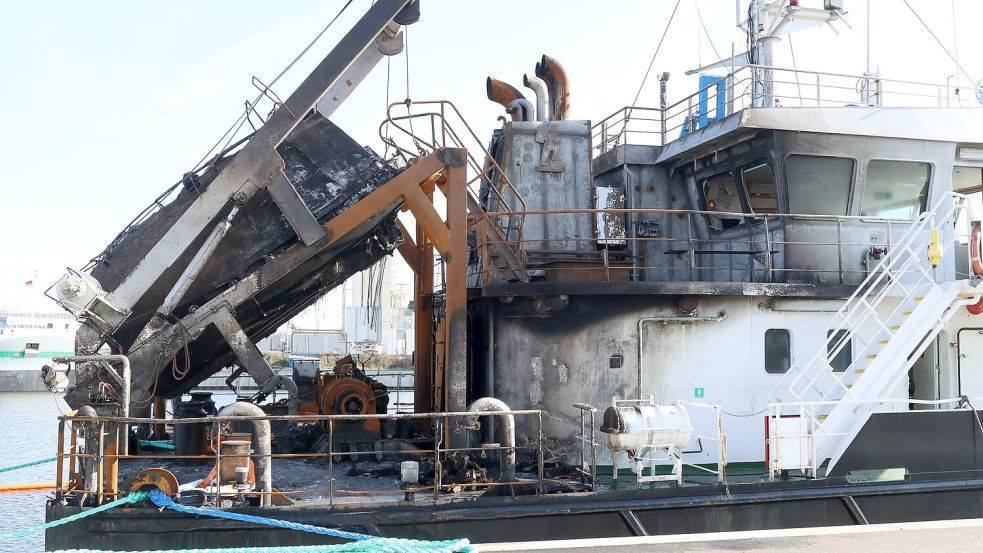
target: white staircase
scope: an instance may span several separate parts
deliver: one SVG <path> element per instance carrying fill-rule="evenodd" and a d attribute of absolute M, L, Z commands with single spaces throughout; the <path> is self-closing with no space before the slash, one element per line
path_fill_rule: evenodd
<path fill-rule="evenodd" d="M 912 366 L 956 312 L 964 306 L 978 301 L 983 288 L 976 290 L 970 280 L 941 280 L 927 258 L 933 228 L 948 234 L 941 244 L 944 256 L 952 256 L 956 242 L 953 231 L 958 216 L 968 210 L 964 195 L 953 194 L 944 198 L 934 209 L 919 216 L 901 239 L 889 247 L 889 251 L 837 313 L 803 358 L 794 359 L 791 367 L 769 396 L 769 472 L 773 475 L 783 469 L 798 468 L 813 476 L 827 458 L 827 472 L 833 467 L 873 413 L 889 404 L 885 399 L 905 399 L 906 395 L 895 392 L 905 380 Z M 853 358 L 845 370 L 835 371 L 831 364 L 847 344 L 852 344 Z"/>

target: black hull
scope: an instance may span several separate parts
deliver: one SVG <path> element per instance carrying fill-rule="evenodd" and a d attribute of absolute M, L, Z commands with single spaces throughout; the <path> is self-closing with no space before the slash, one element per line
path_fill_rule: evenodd
<path fill-rule="evenodd" d="M 468 538 L 474 543 L 591 538 L 789 528 L 973 518 L 983 517 L 983 478 L 968 478 L 869 484 L 848 484 L 842 481 L 798 481 L 730 486 L 730 490 L 719 486 L 550 496 L 507 498 L 485 498 L 432 506 L 416 505 L 347 509 L 302 506 L 285 508 L 236 510 L 245 513 L 384 536 L 426 539 Z M 138 550 L 337 543 L 323 536 L 210 518 L 201 518 L 148 508 L 118 509 L 47 531 L 46 549 L 88 548 L 119 551 Z M 52 520 L 76 513 L 80 509 L 48 504 L 47 519 Z"/>

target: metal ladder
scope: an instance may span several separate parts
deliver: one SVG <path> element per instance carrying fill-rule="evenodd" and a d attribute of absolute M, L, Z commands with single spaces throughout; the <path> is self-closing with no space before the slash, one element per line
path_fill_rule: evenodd
<path fill-rule="evenodd" d="M 790 369 L 769 395 L 769 472 L 791 468 L 781 457 L 789 458 L 789 447 L 794 448 L 791 461 L 812 477 L 827 458 L 827 473 L 831 470 L 870 417 L 904 380 L 912 366 L 961 306 L 977 302 L 983 287 L 977 292 L 969 280 L 940 280 L 927 258 L 931 229 L 953 229 L 959 214 L 969 211 L 965 196 L 953 193 L 940 200 L 933 210 L 920 214 L 900 240 L 889 247 L 889 251 L 833 317 L 828 334 L 825 328 L 802 359 L 794 359 Z M 852 344 L 853 358 L 847 367 L 834 370 L 834 359 L 848 344 Z M 942 246 L 944 256 L 954 250 L 955 236 Z M 781 418 L 791 413 L 800 418 L 791 426 Z"/>

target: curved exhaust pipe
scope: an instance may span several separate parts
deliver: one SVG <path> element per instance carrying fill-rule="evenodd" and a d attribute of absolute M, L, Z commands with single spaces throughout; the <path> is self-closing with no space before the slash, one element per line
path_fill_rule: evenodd
<path fill-rule="evenodd" d="M 269 420 L 257 420 L 253 418 L 252 423 L 255 435 L 254 445 L 255 449 L 254 461 L 255 465 L 256 479 L 262 493 L 260 500 L 261 506 L 272 506 L 271 428 Z M 256 405 L 244 402 L 236 402 L 222 408 L 217 413 L 216 417 L 265 417 L 266 413 Z M 220 486 L 220 476 L 217 474 L 216 483 Z M 220 424 L 217 420 L 214 425 Z"/>
<path fill-rule="evenodd" d="M 536 99 L 536 121 L 545 121 L 549 119 L 549 115 L 547 111 L 547 87 L 545 82 L 540 78 L 526 74 L 523 77 L 523 85 L 528 88 L 534 91 Z"/>
<path fill-rule="evenodd" d="M 570 95 L 568 87 L 568 80 L 565 71 L 556 59 L 543 55 L 541 61 L 535 65 L 535 75 L 544 81 L 548 88 L 548 97 L 550 112 L 549 120 L 566 120 L 570 106 Z"/>
<path fill-rule="evenodd" d="M 530 113 L 525 113 L 526 109 L 524 105 L 521 109 L 517 109 L 512 103 L 522 99 L 531 109 L 531 105 L 517 89 L 509 84 L 489 76 L 486 80 L 486 91 L 488 99 L 501 105 L 510 113 L 513 121 L 520 120 L 532 120 L 527 118 L 533 115 Z"/>
<path fill-rule="evenodd" d="M 467 412 L 477 413 L 469 417 L 469 422 L 473 424 L 477 422 L 479 414 L 492 414 L 498 417 L 501 423 L 501 435 L 499 439 L 506 452 L 502 472 L 502 481 L 507 482 L 514 482 L 516 473 L 515 430 L 515 423 L 514 418 L 508 405 L 499 399 L 490 397 L 484 397 L 476 400 L 467 407 Z"/>

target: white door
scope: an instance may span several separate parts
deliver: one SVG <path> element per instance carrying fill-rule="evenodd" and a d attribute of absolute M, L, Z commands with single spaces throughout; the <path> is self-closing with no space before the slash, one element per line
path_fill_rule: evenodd
<path fill-rule="evenodd" d="M 958 333 L 958 348 L 959 356 L 958 360 L 959 374 L 959 394 L 968 396 L 972 400 L 979 398 L 983 403 L 983 329 L 960 329 Z"/>

